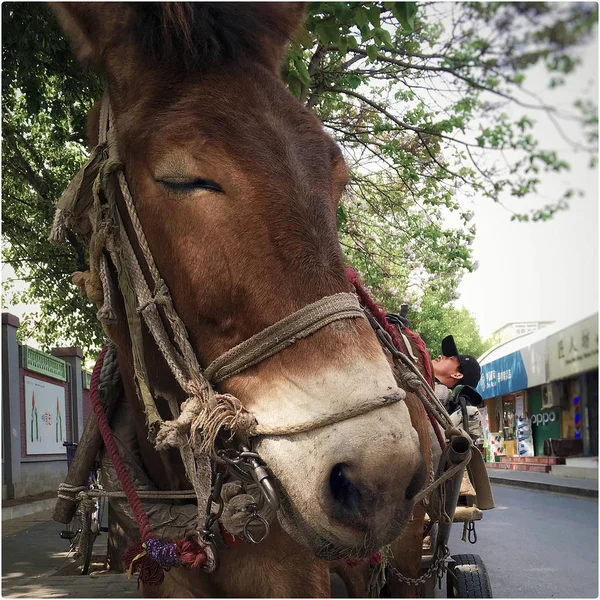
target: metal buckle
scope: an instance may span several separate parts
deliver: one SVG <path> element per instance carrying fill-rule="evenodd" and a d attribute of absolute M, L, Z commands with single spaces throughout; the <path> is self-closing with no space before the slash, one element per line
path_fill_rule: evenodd
<path fill-rule="evenodd" d="M 250 474 L 258 486 L 261 492 L 274 511 L 278 510 L 279 504 L 279 500 L 275 489 L 270 479 L 270 476 L 265 466 L 259 462 L 260 456 L 256 453 L 251 451 L 248 447 L 241 445 L 242 452 L 239 454 L 251 468 Z"/>
<path fill-rule="evenodd" d="M 242 480 L 248 483 L 256 482 L 264 498 L 276 512 L 279 506 L 279 500 L 270 475 L 259 454 L 253 451 L 246 445 L 240 444 L 239 449 L 226 448 L 222 448 L 213 453 L 213 457 L 216 463 L 226 466 L 231 472 Z"/>
<path fill-rule="evenodd" d="M 246 522 L 244 526 L 243 533 L 245 538 L 252 543 L 257 544 L 263 541 L 269 534 L 270 530 L 270 526 L 267 520 L 263 517 L 255 510 L 250 517 Z M 259 538 L 255 538 L 252 534 L 249 529 L 250 525 L 256 522 L 262 524 L 263 528 L 262 534 Z"/>

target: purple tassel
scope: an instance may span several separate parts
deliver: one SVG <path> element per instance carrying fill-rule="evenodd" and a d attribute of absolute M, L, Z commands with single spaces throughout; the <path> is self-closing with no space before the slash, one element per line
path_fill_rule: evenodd
<path fill-rule="evenodd" d="M 168 569 L 174 566 L 181 566 L 176 551 L 176 544 L 174 543 L 155 538 L 149 538 L 146 542 L 146 547 L 148 556 L 157 561 L 163 568 Z"/>

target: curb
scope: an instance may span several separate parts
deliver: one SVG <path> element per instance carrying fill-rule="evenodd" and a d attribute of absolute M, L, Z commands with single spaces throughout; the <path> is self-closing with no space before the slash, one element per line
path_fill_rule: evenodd
<path fill-rule="evenodd" d="M 45 499 L 2 508 L 2 521 L 6 521 L 26 516 L 53 509 L 56 502 L 56 497 Z"/>
<path fill-rule="evenodd" d="M 598 499 L 598 490 L 560 485 L 544 482 L 540 482 L 517 480 L 496 477 L 489 475 L 490 482 L 494 484 L 533 490 L 540 491 L 544 491 L 561 494 L 582 497 Z"/>

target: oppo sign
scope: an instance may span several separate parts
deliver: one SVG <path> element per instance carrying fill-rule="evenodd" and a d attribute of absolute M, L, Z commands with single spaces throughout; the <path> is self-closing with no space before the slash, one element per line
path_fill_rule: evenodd
<path fill-rule="evenodd" d="M 532 415 L 532 424 L 537 425 L 545 425 L 549 423 L 555 422 L 557 418 L 555 411 L 550 413 L 543 413 Z"/>

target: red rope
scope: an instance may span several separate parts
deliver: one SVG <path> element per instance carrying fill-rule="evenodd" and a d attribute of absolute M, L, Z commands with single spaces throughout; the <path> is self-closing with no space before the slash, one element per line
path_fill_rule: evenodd
<path fill-rule="evenodd" d="M 403 345 L 395 327 L 388 322 L 385 312 L 380 308 L 370 296 L 359 280 L 356 271 L 351 267 L 346 267 L 346 274 L 349 281 L 354 286 L 361 301 L 369 310 L 378 322 L 391 337 L 395 347 L 401 352 Z M 429 384 L 433 386 L 433 374 L 428 352 L 425 344 L 421 337 L 416 333 L 405 327 L 404 330 L 412 339 L 423 356 L 423 361 L 427 379 Z"/>
<path fill-rule="evenodd" d="M 406 327 L 405 326 L 404 330 L 407 334 L 414 342 L 416 346 L 422 354 L 424 366 L 426 373 L 426 378 L 429 384 L 433 387 L 434 385 L 434 380 L 432 366 L 429 354 L 427 349 L 425 343 L 419 335 Z"/>
<path fill-rule="evenodd" d="M 360 282 L 356 271 L 351 267 L 346 267 L 346 274 L 349 281 L 354 286 L 361 301 L 369 310 L 379 323 L 390 336 L 396 348 L 401 351 L 403 347 L 395 327 L 388 322 L 385 313 L 374 301 Z M 433 371 L 429 355 L 425 344 L 421 337 L 416 333 L 405 327 L 404 330 L 413 341 L 421 353 L 428 383 L 433 387 L 434 383 Z M 442 449 L 446 446 L 439 424 L 427 410 L 427 413 L 439 443 Z"/>
<path fill-rule="evenodd" d="M 200 570 L 207 561 L 207 554 L 196 541 L 183 539 L 170 542 L 154 537 L 149 520 L 114 441 L 107 418 L 99 399 L 99 387 L 101 371 L 108 347 L 106 345 L 102 350 L 93 370 L 90 387 L 90 394 L 93 410 L 97 420 L 99 430 L 133 514 L 140 533 L 141 542 L 135 542 L 128 547 L 122 557 L 128 572 L 139 572 L 138 585 L 140 581 L 153 586 L 160 585 L 164 579 L 164 570 L 174 566 L 182 566 L 188 569 Z"/>
<path fill-rule="evenodd" d="M 141 502 L 115 444 L 105 412 L 100 402 L 99 391 L 100 376 L 108 346 L 105 345 L 102 350 L 94 367 L 90 385 L 90 395 L 92 406 L 104 444 L 108 452 L 128 502 L 132 509 L 143 542 L 147 541 L 153 534 L 148 518 Z"/>
<path fill-rule="evenodd" d="M 375 302 L 370 296 L 359 280 L 356 271 L 351 267 L 346 267 L 346 274 L 349 281 L 354 286 L 361 301 L 368 309 L 382 327 L 391 337 L 395 347 L 400 351 L 402 347 L 402 344 L 396 330 L 387 320 L 385 313 Z"/>

